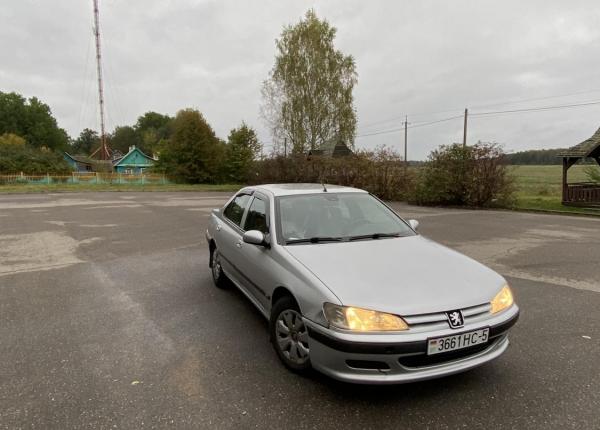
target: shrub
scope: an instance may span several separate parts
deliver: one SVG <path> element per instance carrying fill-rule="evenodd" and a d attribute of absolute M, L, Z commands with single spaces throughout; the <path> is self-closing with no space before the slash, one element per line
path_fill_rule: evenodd
<path fill-rule="evenodd" d="M 400 200 L 405 198 L 413 182 L 412 170 L 407 170 L 399 155 L 387 148 L 381 147 L 373 151 L 360 151 L 348 156 L 336 158 L 317 156 L 294 155 L 288 157 L 276 156 L 258 161 L 252 183 L 282 183 L 286 182 L 297 183 L 307 182 L 314 183 L 325 183 L 356 187 L 364 189 L 385 200 Z"/>
<path fill-rule="evenodd" d="M 411 200 L 417 204 L 430 205 L 461 205 L 479 207 L 510 204 L 513 198 L 513 179 L 509 176 L 506 166 L 506 161 L 501 146 L 495 143 L 483 143 L 479 142 L 475 145 L 464 147 L 460 144 L 444 145 L 433 151 L 430 155 L 428 161 L 421 170 Z"/>
<path fill-rule="evenodd" d="M 49 150 L 33 148 L 25 144 L 0 144 L 0 172 L 5 173 L 13 173 L 24 172 L 28 174 L 36 175 L 49 173 L 52 174 L 69 174 L 72 170 L 68 164 L 61 155 Z"/>
<path fill-rule="evenodd" d="M 590 182 L 600 183 L 600 168 L 597 166 L 589 166 L 585 168 L 585 173 L 587 177 Z"/>

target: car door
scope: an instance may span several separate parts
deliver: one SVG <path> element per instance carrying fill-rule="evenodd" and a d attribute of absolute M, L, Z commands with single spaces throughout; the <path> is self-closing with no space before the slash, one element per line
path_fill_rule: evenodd
<path fill-rule="evenodd" d="M 273 260 L 271 250 L 269 247 L 250 244 L 248 243 L 242 243 L 241 248 L 239 267 L 244 276 L 247 287 L 265 309 L 269 309 L 270 305 L 270 298 L 275 284 L 274 273 L 275 264 Z M 261 231 L 265 236 L 268 242 L 271 235 L 271 229 L 269 213 L 269 199 L 257 191 L 254 195 L 244 219 L 243 228 L 244 231 L 255 230 Z"/>
<path fill-rule="evenodd" d="M 241 227 L 248 207 L 252 197 L 250 193 L 240 193 L 224 208 L 221 219 L 219 220 L 215 230 L 215 240 L 221 256 L 221 262 L 225 272 L 233 281 L 239 285 L 243 285 L 242 277 L 239 271 L 240 255 L 243 231 Z"/>

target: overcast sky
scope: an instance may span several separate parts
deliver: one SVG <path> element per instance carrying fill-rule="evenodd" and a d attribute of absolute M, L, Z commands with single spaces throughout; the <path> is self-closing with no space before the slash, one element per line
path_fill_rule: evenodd
<path fill-rule="evenodd" d="M 380 145 L 403 146 L 403 132 L 362 135 L 399 128 L 406 113 L 413 126 L 458 115 L 468 106 L 471 113 L 569 104 L 600 100 L 600 4 L 597 0 L 583 1 L 374 1 L 312 1 L 286 0 L 253 1 L 193 0 L 102 0 L 100 7 L 109 131 L 117 125 L 133 124 L 139 115 L 150 110 L 173 115 L 181 108 L 190 107 L 200 109 L 222 139 L 243 120 L 255 128 L 268 150 L 271 138 L 259 115 L 261 85 L 273 64 L 276 40 L 285 24 L 296 23 L 311 6 L 339 30 L 335 46 L 356 59 L 359 77 L 355 92 L 358 126 L 357 148 Z M 98 128 L 92 20 L 92 0 L 4 0 L 0 13 L 0 89 L 38 97 L 49 104 L 59 123 L 75 138 L 83 127 Z M 482 140 L 502 142 L 509 151 L 570 146 L 590 136 L 600 125 L 600 104 L 582 107 L 549 111 L 472 117 L 469 122 L 468 142 Z M 462 140 L 462 118 L 409 129 L 409 159 L 424 159 L 433 147 Z M 516 103 L 524 99 L 539 99 Z"/>

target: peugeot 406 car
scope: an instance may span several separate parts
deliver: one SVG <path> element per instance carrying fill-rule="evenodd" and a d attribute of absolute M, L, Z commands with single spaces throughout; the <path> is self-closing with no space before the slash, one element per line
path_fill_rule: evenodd
<path fill-rule="evenodd" d="M 405 221 L 382 201 L 361 189 L 317 184 L 278 184 L 243 188 L 228 201 L 223 208 L 212 211 L 206 235 L 210 252 L 209 264 L 216 287 L 236 285 L 269 321 L 270 336 L 275 350 L 285 367 L 300 372 L 313 368 L 336 379 L 356 383 L 401 383 L 440 377 L 474 368 L 500 356 L 509 347 L 508 331 L 520 315 L 510 287 L 502 276 L 472 259 L 423 237 L 417 232 L 418 222 L 414 220 Z"/>

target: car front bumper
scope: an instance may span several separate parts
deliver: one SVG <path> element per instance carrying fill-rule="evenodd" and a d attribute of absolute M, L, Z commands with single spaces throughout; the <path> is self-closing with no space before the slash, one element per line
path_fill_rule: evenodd
<path fill-rule="evenodd" d="M 466 325 L 460 330 L 447 329 L 433 332 L 381 334 L 362 334 L 343 332 L 330 329 L 305 319 L 309 334 L 309 344 L 311 361 L 313 368 L 335 379 L 347 382 L 370 384 L 399 384 L 441 377 L 465 371 L 481 365 L 498 357 L 506 350 L 509 344 L 508 331 L 516 322 L 519 316 L 519 308 L 514 304 L 510 309 L 476 324 Z M 486 327 L 490 328 L 489 341 L 483 345 L 430 356 L 426 355 L 428 339 L 454 335 Z"/>

